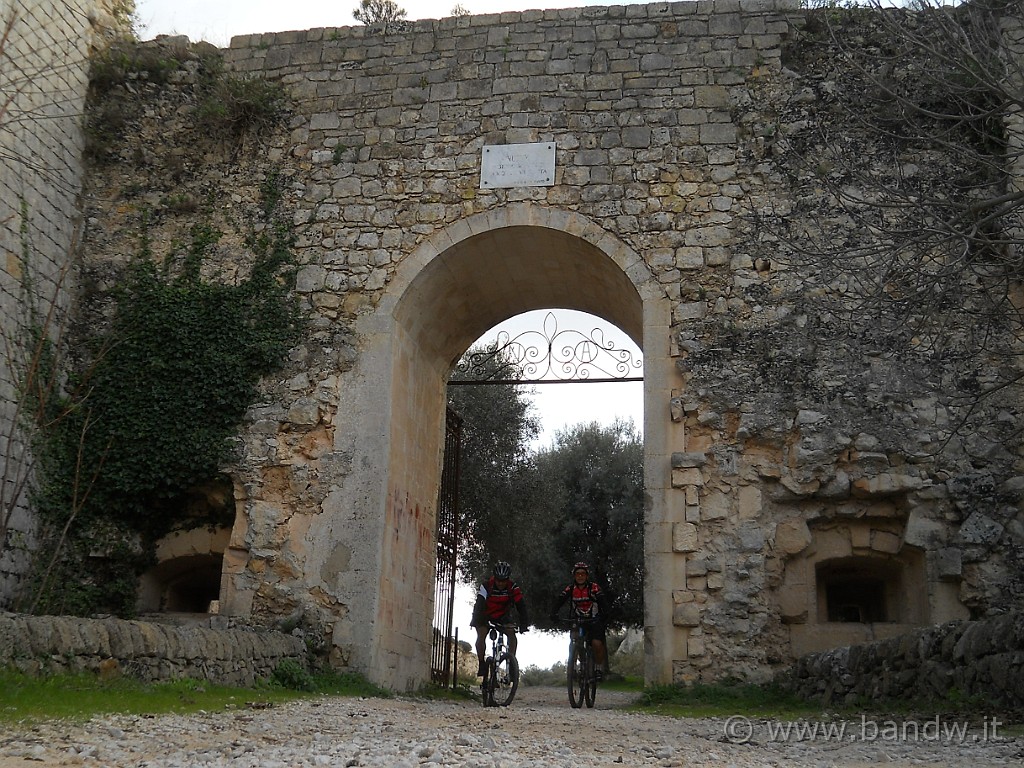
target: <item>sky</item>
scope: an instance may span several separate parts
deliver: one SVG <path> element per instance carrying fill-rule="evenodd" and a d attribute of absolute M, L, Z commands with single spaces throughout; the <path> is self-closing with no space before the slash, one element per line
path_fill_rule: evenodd
<path fill-rule="evenodd" d="M 193 42 L 203 40 L 225 48 L 233 36 L 255 33 L 356 25 L 351 15 L 359 0 L 290 0 L 136 0 L 140 37 L 147 40 L 162 34 L 186 34 Z M 643 426 L 642 383 L 536 385 L 531 397 L 543 430 L 533 446 L 534 450 L 550 447 L 557 432 L 580 423 L 595 421 L 607 426 L 617 418 L 632 420 L 639 432 Z M 623 4 L 623 0 L 471 0 L 397 0 L 410 20 L 446 17 L 457 3 L 475 15 L 540 8 L 559 8 Z M 520 640 L 518 654 L 522 668 L 534 664 L 546 669 L 566 655 L 567 635 L 532 632 Z M 625 334 L 597 317 L 562 310 L 557 313 L 559 331 L 571 327 L 588 334 L 598 327 L 617 348 L 627 348 L 639 359 L 640 353 Z M 457 592 L 454 615 L 460 638 L 473 642 L 475 635 L 469 624 L 475 587 L 464 585 Z M 527 328 L 542 329 L 546 310 L 515 317 L 483 335 L 481 341 L 493 340 L 501 328 L 514 337 Z"/>
<path fill-rule="evenodd" d="M 136 0 L 141 39 L 150 39 L 161 34 L 185 34 L 194 42 L 204 40 L 220 47 L 227 47 L 232 36 L 248 34 L 358 25 L 351 13 L 360 4 L 358 0 L 240 0 Z M 626 5 L 625 0 L 396 0 L 398 5 L 407 11 L 407 20 L 434 19 L 450 16 L 453 8 L 460 4 L 473 15 L 542 8 L 568 8 L 595 5 Z"/>

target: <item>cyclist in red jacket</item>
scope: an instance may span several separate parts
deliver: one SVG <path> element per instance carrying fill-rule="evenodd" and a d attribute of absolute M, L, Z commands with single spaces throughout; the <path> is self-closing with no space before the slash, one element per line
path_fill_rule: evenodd
<path fill-rule="evenodd" d="M 567 602 L 571 601 L 573 615 L 592 619 L 584 629 L 593 649 L 597 678 L 601 680 L 606 670 L 606 625 L 608 614 L 606 597 L 597 583 L 589 579 L 589 566 L 584 562 L 577 562 L 573 568 L 573 581 L 563 589 L 551 610 L 551 619 L 556 622 L 559 609 Z"/>
<path fill-rule="evenodd" d="M 495 562 L 491 577 L 482 583 L 477 594 L 471 625 L 477 630 L 476 650 L 478 658 L 478 676 L 484 676 L 484 661 L 489 621 L 504 624 L 510 624 L 513 607 L 517 611 L 519 632 L 524 634 L 528 629 L 529 623 L 525 600 L 521 588 L 511 579 L 511 565 L 504 561 Z M 517 647 L 517 636 L 514 630 L 506 630 L 509 652 L 514 657 Z"/>

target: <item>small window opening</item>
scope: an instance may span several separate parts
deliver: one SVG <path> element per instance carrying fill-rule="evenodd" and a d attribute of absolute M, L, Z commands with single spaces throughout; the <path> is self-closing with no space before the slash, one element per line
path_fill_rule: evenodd
<path fill-rule="evenodd" d="M 900 565 L 894 561 L 877 558 L 861 558 L 856 557 L 827 561 L 819 564 L 816 570 L 819 599 L 819 616 L 824 616 L 826 622 L 857 623 L 889 622 L 897 620 L 898 607 L 889 603 L 898 596 L 901 574 Z"/>
<path fill-rule="evenodd" d="M 826 585 L 827 618 L 829 622 L 850 622 L 869 623 L 886 621 L 885 598 L 884 584 L 880 581 L 854 579 L 849 581 L 839 581 Z"/>
<path fill-rule="evenodd" d="M 165 587 L 164 600 L 164 610 L 168 612 L 195 613 L 210 613 L 211 604 L 218 600 L 220 588 L 220 563 L 210 563 L 168 582 Z"/>
<path fill-rule="evenodd" d="M 144 610 L 168 613 L 217 613 L 223 558 L 220 554 L 211 553 L 203 555 L 191 555 L 164 561 L 147 574 L 145 580 L 153 597 L 149 606 L 144 606 Z"/>

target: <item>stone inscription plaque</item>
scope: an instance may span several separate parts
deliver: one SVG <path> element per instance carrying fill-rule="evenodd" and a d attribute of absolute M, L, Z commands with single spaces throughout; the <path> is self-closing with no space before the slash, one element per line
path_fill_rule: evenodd
<path fill-rule="evenodd" d="M 484 146 L 482 150 L 480 186 L 485 189 L 531 186 L 550 186 L 554 185 L 555 155 L 555 142 L 534 143 Z"/>

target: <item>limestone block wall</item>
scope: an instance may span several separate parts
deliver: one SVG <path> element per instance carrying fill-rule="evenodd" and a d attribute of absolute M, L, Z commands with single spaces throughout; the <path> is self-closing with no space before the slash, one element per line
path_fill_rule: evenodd
<path fill-rule="evenodd" d="M 983 451 L 925 451 L 948 426 L 949 413 L 925 382 L 949 380 L 938 359 L 911 371 L 868 345 L 818 343 L 828 318 L 811 300 L 817 277 L 778 260 L 779 245 L 752 223 L 756 210 L 797 210 L 793 151 L 785 141 L 829 115 L 825 76 L 783 69 L 787 46 L 800 46 L 797 3 L 717 1 L 515 13 L 415 22 L 385 35 L 365 26 L 237 37 L 223 54 L 230 72 L 280 82 L 291 96 L 290 113 L 281 129 L 231 144 L 196 135 L 190 116 L 196 106 L 194 68 L 183 67 L 166 87 L 136 81 L 132 91 L 146 103 L 122 135 L 123 147 L 89 179 L 101 193 L 89 201 L 85 253 L 91 267 L 109 283 L 136 241 L 143 203 L 157 206 L 149 230 L 157 255 L 165 255 L 191 219 L 162 200 L 173 194 L 216 199 L 215 224 L 243 219 L 270 173 L 285 179 L 300 265 L 297 286 L 310 326 L 284 371 L 266 382 L 239 435 L 240 461 L 231 469 L 237 515 L 224 555 L 221 611 L 266 622 L 294 615 L 326 645 L 333 664 L 368 672 L 377 683 L 410 688 L 427 677 L 433 521 L 443 419 L 443 382 L 448 366 L 491 325 L 530 308 L 561 306 L 603 315 L 640 344 L 645 358 L 646 644 L 648 681 L 711 679 L 725 674 L 762 680 L 800 653 L 996 610 L 1013 594 L 1022 572 L 1019 447 L 993 438 Z M 484 188 L 479 177 L 484 146 L 553 141 L 556 178 L 547 186 Z M 218 251 L 225 275 L 244 269 L 247 255 L 237 242 Z M 993 425 L 1019 418 L 1019 403 L 993 404 Z M 800 191 L 827 208 L 823 191 Z"/>
<path fill-rule="evenodd" d="M 475 337 L 502 318 L 536 306 L 568 306 L 609 316 L 642 342 L 654 396 L 648 428 L 649 490 L 655 501 L 649 519 L 651 631 L 665 677 L 688 631 L 671 623 L 672 580 L 685 559 L 672 551 L 668 525 L 676 516 L 668 472 L 668 454 L 685 447 L 683 429 L 665 419 L 673 378 L 671 326 L 702 314 L 705 304 L 682 294 L 681 285 L 729 265 L 730 225 L 746 193 L 737 180 L 737 129 L 730 111 L 751 70 L 776 71 L 793 4 L 717 2 L 527 12 L 414 23 L 400 33 L 382 36 L 365 27 L 258 35 L 234 40 L 225 60 L 235 72 L 281 81 L 296 100 L 290 136 L 269 150 L 296 178 L 295 221 L 302 228 L 300 288 L 323 323 L 389 322 L 390 302 L 427 294 L 433 282 L 413 293 L 398 294 L 398 277 L 422 253 L 427 258 L 489 232 L 485 249 L 461 262 L 446 254 L 448 286 L 395 318 L 445 316 L 414 340 L 440 362 L 380 373 L 430 387 L 438 369 L 450 364 Z M 482 189 L 479 157 L 485 145 L 553 140 L 557 149 L 556 178 L 550 188 Z M 413 640 L 383 653 L 401 667 L 422 642 L 424 616 L 382 594 L 382 625 L 406 616 L 389 636 Z M 442 415 L 435 409 L 391 412 L 391 440 L 436 431 Z M 357 402 L 354 392 L 373 387 L 359 407 L 387 414 L 389 405 L 369 403 L 391 379 L 354 375 L 340 380 L 346 401 Z M 425 447 L 414 462 L 391 464 L 392 472 L 436 475 L 437 455 Z M 339 510 L 363 507 L 362 481 L 341 487 L 332 502 Z M 621 264 L 618 278 L 576 255 L 595 246 Z M 609 288 L 625 277 L 645 296 L 636 310 Z M 365 441 L 343 452 L 376 469 L 384 456 L 400 456 L 394 445 L 362 460 Z M 234 582 L 240 593 L 272 589 L 252 576 L 252 558 Z M 343 406 L 336 424 L 336 451 L 352 438 L 345 428 L 354 416 Z M 352 537 L 375 550 L 382 533 L 348 528 Z M 414 498 L 429 513 L 436 490 L 429 486 Z M 409 487 L 387 488 L 384 498 L 405 498 Z M 350 572 L 376 571 L 351 559 Z M 548 233 L 562 228 L 569 234 L 559 243 Z M 356 597 L 337 595 L 351 610 Z M 406 402 L 396 391 L 391 404 Z"/>
<path fill-rule="evenodd" d="M 954 693 L 966 697 L 978 697 L 998 706 L 1018 707 L 1024 704 L 1024 614 L 1018 611 L 979 621 L 952 622 L 915 631 L 899 637 L 858 646 L 840 648 L 800 658 L 778 681 L 803 697 L 828 705 L 883 699 L 945 698 Z"/>
<path fill-rule="evenodd" d="M 0 667 L 10 667 L 29 674 L 52 674 L 87 671 L 104 675 L 123 674 L 145 681 L 162 681 L 186 678 L 194 678 L 227 685 L 249 686 L 271 677 L 274 670 L 283 660 L 293 661 L 304 668 L 307 664 L 306 647 L 301 638 L 277 632 L 227 628 L 227 620 L 219 619 L 220 626 L 174 626 L 141 621 L 0 614 Z"/>
<path fill-rule="evenodd" d="M 26 314 L 24 286 L 30 283 L 33 299 L 45 316 L 50 307 L 65 308 L 74 279 L 73 263 L 79 243 L 81 221 L 79 196 L 83 172 L 81 157 L 84 143 L 82 128 L 90 52 L 112 29 L 104 0 L 38 0 L 28 3 L 5 3 L 0 11 L 0 28 L 8 29 L 0 55 L 0 303 L 0 317 L 5 337 L 16 342 Z M 0 541 L 0 608 L 10 605 L 26 567 L 32 546 L 34 523 L 28 516 L 22 491 L 30 462 L 16 424 L 17 404 L 15 384 L 27 357 L 16 347 L 0 355 L 0 465 L 3 469 L 0 514 L 8 515 L 5 540 Z M 54 320 L 50 331 L 56 337 L 59 320 Z"/>

